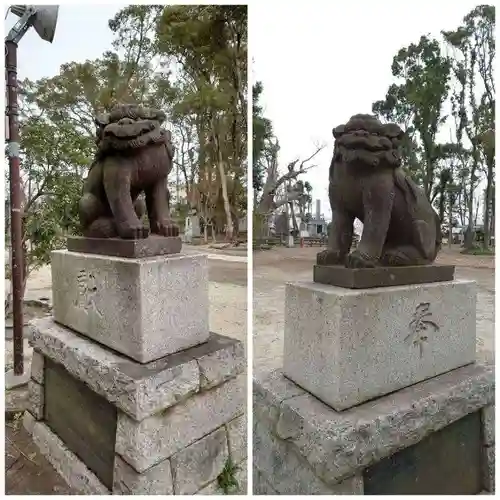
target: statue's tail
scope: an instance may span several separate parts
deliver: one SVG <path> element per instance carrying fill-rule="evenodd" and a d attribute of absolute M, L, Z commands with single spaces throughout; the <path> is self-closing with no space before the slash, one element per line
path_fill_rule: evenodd
<path fill-rule="evenodd" d="M 435 218 L 435 237 L 434 244 L 430 238 L 432 238 L 432 230 L 427 223 L 423 223 L 427 228 L 420 228 L 421 223 L 416 224 L 417 233 L 416 240 L 421 242 L 421 250 L 424 256 L 432 262 L 436 257 L 441 248 L 442 243 L 441 222 L 438 215 L 432 207 L 430 207 Z M 394 178 L 395 184 L 402 192 L 408 207 L 416 206 L 423 197 L 427 199 L 422 191 L 409 176 L 400 168 L 394 170 Z M 434 251 L 431 249 L 434 247 Z"/>

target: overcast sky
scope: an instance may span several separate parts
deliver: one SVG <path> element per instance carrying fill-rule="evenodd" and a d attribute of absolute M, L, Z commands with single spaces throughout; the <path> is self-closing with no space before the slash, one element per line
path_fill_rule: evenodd
<path fill-rule="evenodd" d="M 125 3 L 115 5 L 67 4 L 60 6 L 55 36 L 52 44 L 41 40 L 34 29 L 30 29 L 20 41 L 18 51 L 18 80 L 28 78 L 34 80 L 44 77 L 51 77 L 57 74 L 61 65 L 72 61 L 83 62 L 88 59 L 94 59 L 100 57 L 104 51 L 112 49 L 112 33 L 108 27 L 108 22 Z M 11 13 L 9 13 L 4 23 L 5 35 L 19 18 Z"/>
<path fill-rule="evenodd" d="M 319 166 L 302 176 L 313 185 L 313 198 L 321 199 L 322 211 L 329 219 L 331 214 L 328 200 L 328 171 L 333 148 L 332 129 L 357 113 L 371 113 L 372 102 L 384 98 L 389 85 L 393 82 L 391 71 L 392 59 L 399 49 L 419 40 L 420 36 L 429 33 L 438 37 L 441 30 L 452 30 L 459 26 L 464 16 L 481 2 L 477 0 L 436 1 L 422 0 L 418 2 L 386 0 L 379 2 L 360 0 L 353 2 L 310 0 L 306 2 L 256 2 L 251 11 L 251 53 L 253 60 L 253 79 L 262 81 L 264 87 L 263 102 L 266 116 L 271 119 L 281 146 L 280 163 L 284 170 L 287 163 L 298 156 L 304 158 L 310 155 L 316 142 L 328 145 L 314 160 Z"/>

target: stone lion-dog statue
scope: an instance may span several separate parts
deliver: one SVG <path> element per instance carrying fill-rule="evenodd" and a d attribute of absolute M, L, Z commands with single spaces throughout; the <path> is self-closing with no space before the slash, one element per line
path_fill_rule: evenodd
<path fill-rule="evenodd" d="M 327 249 L 317 254 L 317 263 L 321 265 L 343 265 L 354 268 L 427 265 L 434 261 L 441 246 L 440 220 L 422 189 L 414 183 L 401 167 L 401 157 L 399 149 L 404 133 L 397 124 L 383 124 L 373 115 L 358 114 L 351 117 L 349 121 L 333 130 L 335 140 L 334 151 L 329 172 L 329 197 L 332 213 L 332 220 Z M 353 226 L 356 217 L 364 224 L 361 240 L 356 248 L 349 253 L 353 237 Z"/>
<path fill-rule="evenodd" d="M 174 151 L 170 131 L 163 129 L 162 125 L 166 118 L 165 114 L 160 110 L 134 105 L 118 104 L 108 113 L 101 115 L 95 119 L 97 152 L 84 184 L 83 193 L 79 203 L 79 215 L 84 237 L 103 238 L 143 239 L 148 237 L 150 233 L 165 236 L 178 236 L 179 230 L 170 217 L 167 178 L 171 170 Z M 140 220 L 147 209 L 149 226 Z M 138 196 L 145 193 L 145 202 Z"/>

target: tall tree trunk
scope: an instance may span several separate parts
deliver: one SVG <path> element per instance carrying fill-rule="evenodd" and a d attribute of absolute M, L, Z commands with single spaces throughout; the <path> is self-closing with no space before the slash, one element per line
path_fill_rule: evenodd
<path fill-rule="evenodd" d="M 448 204 L 448 212 L 449 210 L 448 217 L 449 222 L 448 227 L 448 247 L 451 248 L 453 241 L 453 227 L 452 222 L 453 216 L 452 211 L 453 207 L 452 200 L 452 195 L 450 191 L 448 198 L 449 203 Z"/>
<path fill-rule="evenodd" d="M 495 157 L 494 159 L 494 152 L 492 155 L 488 154 L 486 155 L 487 167 L 487 181 L 485 201 L 484 233 L 484 238 L 483 247 L 485 250 L 489 249 L 490 245 L 491 230 L 490 229 L 490 218 L 492 218 L 494 213 L 492 210 L 493 192 L 493 181 L 494 173 L 493 175 Z"/>
<path fill-rule="evenodd" d="M 212 134 L 217 156 L 217 160 L 221 184 L 224 207 L 226 218 L 226 241 L 233 241 L 233 224 L 232 220 L 231 207 L 229 202 L 227 185 L 227 181 L 222 154 L 220 146 L 220 139 L 215 126 L 215 119 L 213 116 L 212 121 Z"/>
<path fill-rule="evenodd" d="M 290 205 L 292 221 L 293 225 L 294 231 L 299 232 L 299 229 L 298 225 L 294 208 L 293 203 L 294 202 L 290 202 L 289 205 Z"/>

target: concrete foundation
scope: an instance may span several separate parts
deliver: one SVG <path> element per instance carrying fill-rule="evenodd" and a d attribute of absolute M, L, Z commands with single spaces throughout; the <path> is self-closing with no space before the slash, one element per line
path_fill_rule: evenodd
<path fill-rule="evenodd" d="M 34 323 L 33 343 L 36 361 L 30 384 L 30 409 L 24 416 L 25 424 L 42 453 L 71 487 L 81 494 L 177 494 L 196 493 L 210 486 L 220 494 L 218 478 L 228 464 L 246 473 L 246 426 L 245 411 L 246 393 L 245 358 L 242 343 L 213 333 L 204 344 L 147 364 L 140 364 L 78 335 L 50 319 L 42 319 Z"/>
<path fill-rule="evenodd" d="M 337 412 L 295 384 L 278 371 L 254 381 L 254 444 L 254 494 L 478 494 L 484 491 L 494 492 L 494 367 L 473 364 L 436 377 L 341 412 Z"/>

